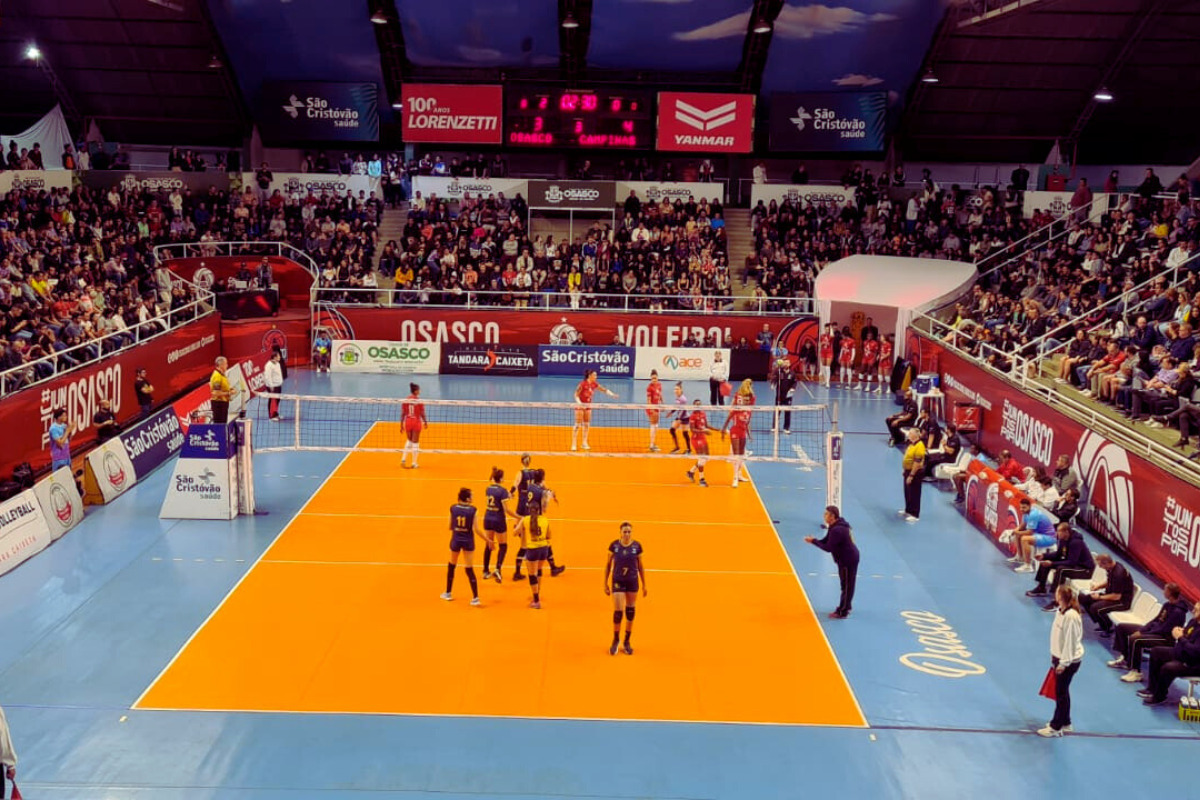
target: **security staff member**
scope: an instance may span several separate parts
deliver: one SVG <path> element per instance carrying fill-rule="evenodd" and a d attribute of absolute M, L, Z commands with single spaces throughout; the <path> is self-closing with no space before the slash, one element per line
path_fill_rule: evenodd
<path fill-rule="evenodd" d="M 227 359 L 223 356 L 216 358 L 215 367 L 209 382 L 211 397 L 212 420 L 213 424 L 225 424 L 228 420 L 229 405 L 233 395 L 232 387 L 226 376 L 228 365 Z"/>
<path fill-rule="evenodd" d="M 830 505 L 825 508 L 824 519 L 827 530 L 825 537 L 819 540 L 811 536 L 805 537 L 805 541 L 831 554 L 838 568 L 841 595 L 839 605 L 828 617 L 835 619 L 844 619 L 850 615 L 855 590 L 860 554 L 853 537 L 851 527 L 840 515 L 838 506 Z"/>

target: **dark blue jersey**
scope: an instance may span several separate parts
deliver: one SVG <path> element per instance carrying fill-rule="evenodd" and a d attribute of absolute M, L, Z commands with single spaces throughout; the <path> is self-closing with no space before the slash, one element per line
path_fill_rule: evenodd
<path fill-rule="evenodd" d="M 620 581 L 635 579 L 639 576 L 638 567 L 638 561 L 643 552 L 642 545 L 636 540 L 632 540 L 628 546 L 624 545 L 618 538 L 610 544 L 609 551 L 612 555 L 613 561 L 612 579 Z"/>
<path fill-rule="evenodd" d="M 527 507 L 529 496 L 529 488 L 533 482 L 534 469 L 522 469 L 520 475 L 518 483 L 514 489 L 517 500 L 517 506 L 516 513 L 520 516 L 527 516 L 528 512 Z"/>
<path fill-rule="evenodd" d="M 497 484 L 487 486 L 486 495 L 485 525 L 498 526 L 504 527 L 506 519 L 503 503 L 511 497 L 509 491 L 501 485 Z"/>
<path fill-rule="evenodd" d="M 476 508 L 468 504 L 456 503 L 450 508 L 450 525 L 453 536 L 459 538 L 471 538 L 474 534 L 474 527 Z"/>

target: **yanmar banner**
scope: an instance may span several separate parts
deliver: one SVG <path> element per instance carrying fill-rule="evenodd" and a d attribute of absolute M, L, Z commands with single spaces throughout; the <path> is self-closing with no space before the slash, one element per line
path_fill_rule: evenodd
<path fill-rule="evenodd" d="M 180 327 L 134 348 L 17 392 L 0 403 L 0 430 L 4 430 L 4 446 L 0 450 L 0 475 L 8 475 L 17 464 L 28 460 L 36 469 L 50 464 L 48 427 L 53 410 L 62 406 L 78 432 L 71 437 L 71 450 L 77 453 L 94 442 L 96 437 L 92 419 L 102 400 L 108 399 L 120 425 L 126 425 L 141 413 L 133 387 L 137 368 L 145 367 L 157 399 L 165 399 L 181 393 L 207 378 L 220 351 L 219 336 L 219 318 L 214 314 Z"/>
<path fill-rule="evenodd" d="M 676 92 L 660 92 L 658 98 L 657 149 L 669 151 L 719 153 L 749 153 L 753 148 L 755 105 L 755 95 L 747 94 Z"/>
<path fill-rule="evenodd" d="M 745 338 L 747 348 L 754 348 L 757 335 L 766 327 L 776 338 L 787 342 L 790 350 L 798 352 L 800 330 L 811 326 L 812 317 L 790 318 L 776 316 L 630 312 L 552 310 L 473 309 L 369 308 L 353 306 L 321 307 L 318 326 L 325 327 L 338 339 L 371 339 L 389 341 L 521 345 L 558 344 L 620 344 L 630 347 L 681 347 L 690 340 L 720 348 L 732 348 Z"/>
<path fill-rule="evenodd" d="M 770 150 L 775 151 L 816 152 L 870 152 L 883 150 L 887 99 L 886 92 L 848 92 L 844 93 L 777 93 L 772 95 L 770 103 Z"/>
<path fill-rule="evenodd" d="M 991 454 L 1007 448 L 1021 464 L 1049 468 L 1058 454 L 1068 455 L 1084 486 L 1084 503 L 1078 519 L 1095 533 L 1127 551 L 1162 580 L 1178 582 L 1188 597 L 1200 597 L 1200 492 L 1196 487 L 1124 448 L 942 346 L 910 329 L 907 354 L 921 372 L 929 371 L 941 374 L 941 387 L 950 401 L 968 401 L 982 408 L 980 435 L 982 447 Z"/>
<path fill-rule="evenodd" d="M 402 88 L 402 138 L 407 142 L 474 144 L 500 144 L 502 139 L 503 88 L 498 85 L 405 84 Z"/>

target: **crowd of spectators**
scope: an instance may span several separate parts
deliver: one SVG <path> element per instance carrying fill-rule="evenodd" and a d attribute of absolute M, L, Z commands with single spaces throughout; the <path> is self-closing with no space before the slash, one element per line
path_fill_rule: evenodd
<path fill-rule="evenodd" d="M 526 228 L 527 203 L 519 194 L 510 199 L 502 195 L 468 198 L 455 205 L 438 198 L 414 197 L 401 242 L 390 241 L 381 249 L 379 271 L 395 280 L 396 302 L 426 302 L 521 306 L 548 304 L 574 307 L 627 305 L 631 308 L 713 310 L 732 295 L 722 206 L 719 201 L 694 198 L 645 202 L 633 193 L 624 200 L 616 226 L 598 222 L 570 240 L 529 233 Z"/>

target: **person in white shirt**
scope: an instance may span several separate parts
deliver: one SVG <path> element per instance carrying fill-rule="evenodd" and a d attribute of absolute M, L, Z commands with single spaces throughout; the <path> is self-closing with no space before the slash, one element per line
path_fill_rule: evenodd
<path fill-rule="evenodd" d="M 1195 246 L 1193 241 L 1189 239 L 1188 240 L 1180 241 L 1176 246 L 1169 254 L 1165 263 L 1166 269 L 1173 269 L 1188 261 L 1193 255 Z"/>
<path fill-rule="evenodd" d="M 268 416 L 271 421 L 279 421 L 279 406 L 280 402 L 279 395 L 282 391 L 284 381 L 281 363 L 282 357 L 280 351 L 275 351 L 264 367 L 264 385 L 269 396 L 268 405 Z"/>
<path fill-rule="evenodd" d="M 1058 587 L 1055 595 L 1058 606 L 1055 612 L 1050 638 L 1051 663 L 1055 673 L 1055 710 L 1052 720 L 1036 732 L 1041 736 L 1049 738 L 1060 737 L 1066 732 L 1072 732 L 1070 685 L 1081 664 L 1083 653 L 1083 631 L 1081 611 L 1075 591 L 1065 583 Z"/>
<path fill-rule="evenodd" d="M 753 169 L 753 183 L 757 185 L 766 184 L 768 180 L 766 167 L 763 162 L 758 162 Z"/>
<path fill-rule="evenodd" d="M 729 363 L 723 360 L 723 352 L 719 350 L 714 352 L 714 360 L 710 368 L 710 405 L 717 406 L 723 405 L 723 397 L 720 390 L 721 385 L 729 380 Z"/>

